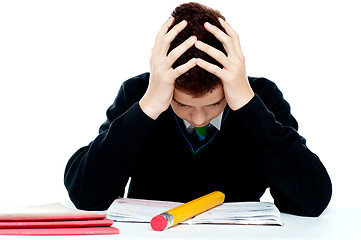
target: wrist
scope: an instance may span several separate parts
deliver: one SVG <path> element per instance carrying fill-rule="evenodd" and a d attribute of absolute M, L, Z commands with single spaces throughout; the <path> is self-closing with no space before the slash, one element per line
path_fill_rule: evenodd
<path fill-rule="evenodd" d="M 139 105 L 141 109 L 146 115 L 154 120 L 156 120 L 161 113 L 163 111 L 159 111 L 155 106 L 157 106 L 156 104 L 152 104 L 146 97 L 147 96 L 143 96 L 143 98 L 139 101 Z"/>
<path fill-rule="evenodd" d="M 233 111 L 235 111 L 241 108 L 247 104 L 248 102 L 252 100 L 252 99 L 255 95 L 252 89 L 249 84 L 246 84 L 246 86 L 229 87 L 231 88 L 228 88 L 232 90 L 228 91 L 227 98 L 227 102 L 230 107 Z"/>

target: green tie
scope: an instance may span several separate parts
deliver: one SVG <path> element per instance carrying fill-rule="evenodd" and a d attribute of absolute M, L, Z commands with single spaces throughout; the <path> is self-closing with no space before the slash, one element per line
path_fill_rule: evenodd
<path fill-rule="evenodd" d="M 206 126 L 200 127 L 194 127 L 197 134 L 197 137 L 199 141 L 200 141 L 204 140 L 207 132 L 208 126 L 207 124 Z"/>

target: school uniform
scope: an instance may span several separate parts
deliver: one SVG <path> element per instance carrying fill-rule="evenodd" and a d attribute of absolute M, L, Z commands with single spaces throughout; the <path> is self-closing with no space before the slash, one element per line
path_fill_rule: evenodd
<path fill-rule="evenodd" d="M 186 122 L 178 117 L 170 107 L 154 121 L 141 110 L 139 103 L 147 88 L 149 80 L 149 73 L 145 73 L 127 80 L 123 83 L 114 102 L 107 111 L 107 121 L 101 125 L 98 136 L 87 146 L 80 148 L 70 159 L 66 167 L 64 181 L 70 197 L 74 204 L 80 209 L 99 210 L 107 209 L 114 199 L 123 195 L 127 181 L 131 176 L 131 182 L 128 197 L 146 199 L 186 202 L 216 190 L 224 192 L 226 202 L 243 201 L 258 201 L 268 187 L 280 211 L 298 215 L 311 216 L 319 216 L 329 203 L 332 190 L 330 178 L 319 157 L 308 149 L 305 138 L 299 135 L 297 122 L 290 112 L 290 107 L 281 92 L 273 82 L 264 78 L 249 77 L 249 82 L 256 95 L 244 106 L 235 112 L 227 106 L 217 119 L 218 123 L 211 124 L 204 139 L 200 141 L 194 136 L 194 132 Z"/>

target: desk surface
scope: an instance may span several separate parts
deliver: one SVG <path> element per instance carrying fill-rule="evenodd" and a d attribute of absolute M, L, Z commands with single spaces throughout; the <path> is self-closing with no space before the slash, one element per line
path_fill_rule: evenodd
<path fill-rule="evenodd" d="M 50 237 L 28 236 L 0 236 L 0 239 L 71 239 L 118 239 L 175 239 L 223 239 L 316 239 L 361 239 L 361 231 L 359 230 L 360 224 L 361 209 L 327 209 L 320 217 L 314 218 L 300 217 L 282 213 L 281 216 L 285 226 L 255 226 L 233 225 L 179 225 L 160 232 L 152 231 L 150 224 L 138 223 L 122 223 L 116 222 L 112 225 L 120 230 L 120 235 L 77 236 L 54 236 Z"/>

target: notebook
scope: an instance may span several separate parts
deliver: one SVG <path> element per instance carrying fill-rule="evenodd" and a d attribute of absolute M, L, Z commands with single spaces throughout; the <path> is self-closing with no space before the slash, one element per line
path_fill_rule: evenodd
<path fill-rule="evenodd" d="M 92 211 L 84 211 L 69 207 L 67 207 L 60 203 L 25 207 L 13 209 L 0 209 L 0 235 L 88 235 L 119 234 L 119 229 L 112 227 L 113 221 L 114 220 L 106 219 L 107 214 L 103 213 L 99 213 Z"/>

